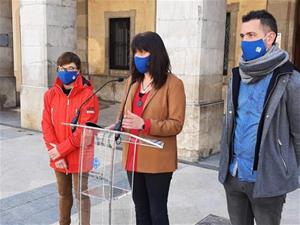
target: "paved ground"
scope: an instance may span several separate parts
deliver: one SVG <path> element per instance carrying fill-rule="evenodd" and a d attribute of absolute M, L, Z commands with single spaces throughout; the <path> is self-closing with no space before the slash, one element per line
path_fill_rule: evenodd
<path fill-rule="evenodd" d="M 48 166 L 48 159 L 42 139 L 41 133 L 18 128 L 19 127 L 18 110 L 12 111 L 0 112 L 0 158 L 0 225 L 30 225 L 57 224 L 58 217 L 57 210 L 57 194 L 54 174 Z M 169 198 L 169 209 L 170 223 L 173 225 L 216 224 L 220 224 L 224 225 L 228 223 L 224 218 L 228 218 L 226 206 L 224 190 L 217 180 L 217 173 L 218 155 L 215 155 L 210 158 L 194 164 L 180 163 L 179 168 L 175 173 L 172 180 Z M 300 224 L 300 189 L 298 189 L 287 196 L 287 202 L 284 207 L 282 218 L 282 225 L 293 225 Z M 114 119 L 114 114 L 111 110 L 116 110 L 117 105 L 113 105 L 109 107 L 102 107 L 100 124 L 109 125 Z M 72 224 L 77 224 L 77 215 L 75 207 L 72 216 L 73 220 Z"/>

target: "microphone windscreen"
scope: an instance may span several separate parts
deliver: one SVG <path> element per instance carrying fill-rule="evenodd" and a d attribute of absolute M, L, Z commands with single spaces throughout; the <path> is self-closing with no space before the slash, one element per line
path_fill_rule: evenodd
<path fill-rule="evenodd" d="M 86 126 L 98 128 L 103 128 L 103 127 L 92 122 L 88 122 L 87 121 Z"/>

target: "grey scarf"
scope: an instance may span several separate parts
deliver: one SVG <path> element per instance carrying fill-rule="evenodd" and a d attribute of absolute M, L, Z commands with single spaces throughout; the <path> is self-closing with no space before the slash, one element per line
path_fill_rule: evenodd
<path fill-rule="evenodd" d="M 243 57 L 240 58 L 239 69 L 242 81 L 245 83 L 254 83 L 259 80 L 263 78 L 267 75 L 271 73 L 277 68 L 284 64 L 284 63 L 288 61 L 289 57 L 287 52 L 281 49 L 276 45 L 275 45 L 263 56 L 253 60 L 247 61 L 244 60 Z"/>

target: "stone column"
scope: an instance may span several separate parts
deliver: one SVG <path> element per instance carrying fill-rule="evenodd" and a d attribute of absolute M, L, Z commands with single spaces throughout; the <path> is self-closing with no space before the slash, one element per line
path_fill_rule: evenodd
<path fill-rule="evenodd" d="M 222 80 L 225 30 L 226 0 L 198 0 L 176 1 L 157 0 L 157 9 L 156 30 L 161 36 L 167 48 L 170 57 L 172 68 L 172 72 L 180 77 L 184 82 L 187 100 L 186 115 L 185 125 L 183 131 L 179 136 L 178 140 L 179 154 L 180 159 L 191 161 L 196 161 L 211 154 L 219 151 L 219 143 L 221 134 L 223 113 L 222 88 Z"/>
<path fill-rule="evenodd" d="M 88 74 L 88 23 L 88 0 L 77 0 L 77 10 L 76 29 L 77 31 L 76 52 L 79 56 L 81 60 L 82 64 L 82 70 L 83 74 Z"/>
<path fill-rule="evenodd" d="M 21 98 L 21 126 L 27 128 L 40 130 L 42 107 L 43 109 L 43 94 L 53 83 L 56 71 L 56 61 L 59 55 L 65 51 L 74 51 L 76 44 L 76 34 L 75 30 L 76 12 L 76 0 L 20 0 L 21 49 L 22 49 L 22 75 Z"/>
<path fill-rule="evenodd" d="M 16 106 L 16 82 L 13 71 L 13 44 L 12 21 L 12 7 L 11 0 L 1 0 L 0 3 L 0 109 L 5 108 L 12 107 Z"/>

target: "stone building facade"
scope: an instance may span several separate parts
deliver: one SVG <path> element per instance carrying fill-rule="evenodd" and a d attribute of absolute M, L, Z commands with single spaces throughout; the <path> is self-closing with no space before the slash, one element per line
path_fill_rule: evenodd
<path fill-rule="evenodd" d="M 216 0 L 113 0 L 0 0 L 0 29 L 1 43 L 6 43 L 4 34 L 8 34 L 8 45 L 0 47 L 0 107 L 12 107 L 20 102 L 21 120 L 21 127 L 40 130 L 40 124 L 43 100 L 43 94 L 52 84 L 56 75 L 56 59 L 63 51 L 74 51 L 81 56 L 83 64 L 83 73 L 94 81 L 94 86 L 98 87 L 106 81 L 119 76 L 124 77 L 129 77 L 130 53 L 129 44 L 136 33 L 147 31 L 157 31 L 164 41 L 171 60 L 172 72 L 183 80 L 187 96 L 186 119 L 183 131 L 178 137 L 179 151 L 179 158 L 184 160 L 195 161 L 214 153 L 218 152 L 221 132 L 224 105 L 223 101 L 224 97 L 222 90 L 230 68 L 237 64 L 240 53 L 239 46 L 239 31 L 241 15 L 252 9 L 267 8 L 279 18 L 279 27 L 281 34 L 282 47 L 287 49 L 296 60 L 295 52 L 300 42 L 295 41 L 299 36 L 300 29 L 297 25 L 296 19 L 299 0 Z M 123 92 L 123 84 L 114 84 L 99 94 L 100 99 L 118 102 L 122 99 Z M 285 9 L 284 13 L 277 12 L 278 7 Z"/>

